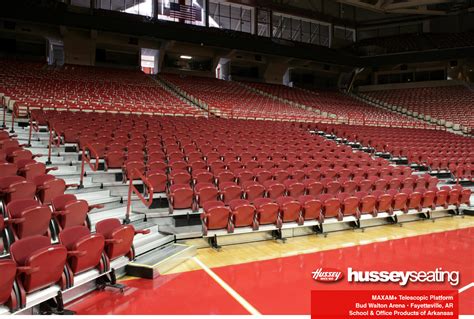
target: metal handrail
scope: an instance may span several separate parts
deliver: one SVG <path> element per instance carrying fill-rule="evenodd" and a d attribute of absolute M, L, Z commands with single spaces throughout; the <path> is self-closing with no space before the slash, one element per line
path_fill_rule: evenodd
<path fill-rule="evenodd" d="M 19 106 L 16 102 L 13 106 L 13 109 L 11 119 L 11 124 L 10 133 L 15 133 L 14 126 L 15 116 L 19 117 Z"/>
<path fill-rule="evenodd" d="M 153 202 L 153 194 L 154 192 L 153 187 L 147 178 L 135 167 L 130 173 L 129 178 L 129 185 L 127 205 L 126 215 L 124 221 L 126 224 L 130 223 L 130 219 L 131 201 L 132 193 L 135 193 L 141 201 L 146 207 L 150 207 Z M 148 198 L 147 198 L 133 185 L 133 181 L 135 177 L 139 178 L 147 188 Z M 125 172 L 126 174 L 129 172 Z"/>
<path fill-rule="evenodd" d="M 30 112 L 29 125 L 29 131 L 28 146 L 32 147 L 31 146 L 32 131 L 39 132 L 39 126 L 37 122 L 33 118 L 33 116 Z"/>
<path fill-rule="evenodd" d="M 83 180 L 85 172 L 85 162 L 88 162 L 87 163 L 92 170 L 93 171 L 97 171 L 99 167 L 99 157 L 97 152 L 90 144 L 86 143 L 82 148 L 81 164 L 81 168 L 80 183 L 79 188 L 83 188 Z M 94 157 L 95 161 L 94 165 L 92 165 L 92 161 L 91 157 L 88 156 L 88 154 L 92 155 Z"/>
<path fill-rule="evenodd" d="M 1 102 L 2 102 L 1 105 L 3 109 L 3 122 L 1 128 L 5 129 L 7 128 L 6 123 L 6 115 L 7 105 L 5 101 L 5 96 L 3 96 Z"/>

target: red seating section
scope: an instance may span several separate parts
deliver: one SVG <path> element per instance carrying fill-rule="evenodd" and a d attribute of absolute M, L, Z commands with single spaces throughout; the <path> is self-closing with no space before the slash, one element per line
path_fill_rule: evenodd
<path fill-rule="evenodd" d="M 284 122 L 164 117 L 159 118 L 146 116 L 104 115 L 84 116 L 87 120 L 87 129 L 75 114 L 56 112 L 48 112 L 40 114 L 56 127 L 69 127 L 69 137 L 83 144 L 96 145 L 107 161 L 109 152 L 119 152 L 124 159 L 134 157 L 121 163 L 126 177 L 131 167 L 139 169 L 148 176 L 156 175 L 157 188 L 167 193 L 171 213 L 177 210 L 203 211 L 202 219 L 205 232 L 223 228 L 232 233 L 236 227 L 250 227 L 254 229 L 266 224 L 280 226 L 287 221 L 304 224 L 305 220 L 335 218 L 339 220 L 346 216 L 358 217 L 362 214 L 378 215 L 379 210 L 391 213 L 395 210 L 419 210 L 430 202 L 432 194 L 426 190 L 437 186 L 437 179 L 428 175 L 421 176 L 413 175 L 411 168 L 390 166 L 388 161 L 363 152 L 353 152 L 352 148 L 306 132 L 307 124 Z M 347 128 L 351 133 L 352 126 L 327 126 L 331 130 Z M 456 202 L 451 204 L 459 206 L 461 201 L 459 193 Z M 365 127 L 356 127 L 363 137 Z M 57 130 L 61 137 L 65 139 L 65 131 Z M 105 127 L 113 129 L 101 130 Z M 439 131 L 426 130 L 435 133 Z"/>
<path fill-rule="evenodd" d="M 246 82 L 245 85 L 274 96 L 304 105 L 331 114 L 335 114 L 339 120 L 342 120 L 348 123 L 371 125 L 391 125 L 415 127 L 423 127 L 424 124 L 416 121 L 408 117 L 360 102 L 352 98 L 337 91 L 310 91 L 297 88 L 293 88 L 282 85 Z"/>
<path fill-rule="evenodd" d="M 252 91 L 235 82 L 220 80 L 213 78 L 209 78 L 189 76 L 180 76 L 172 74 L 163 74 L 162 77 L 188 94 L 209 106 L 210 112 L 219 116 L 227 118 L 261 119 L 294 120 L 314 120 L 324 118 L 315 113 L 277 100 Z"/>
<path fill-rule="evenodd" d="M 117 69 L 67 65 L 61 68 L 52 68 L 40 63 L 0 60 L 0 92 L 14 100 L 17 105 L 30 109 L 43 108 L 63 110 L 100 111 L 131 113 L 139 113 L 198 116 L 205 114 L 198 108 L 191 106 L 163 88 L 156 82 L 141 72 Z"/>
<path fill-rule="evenodd" d="M 474 92 L 463 86 L 449 86 L 447 87 L 421 88 L 399 89 L 375 91 L 366 93 L 366 95 L 388 104 L 405 108 L 410 111 L 420 114 L 428 115 L 435 119 L 448 121 L 455 124 L 459 124 L 474 131 L 474 115 L 472 111 L 474 107 Z"/>
<path fill-rule="evenodd" d="M 385 152 L 389 153 L 394 157 L 406 157 L 409 162 L 429 167 L 432 171 L 449 170 L 458 178 L 463 179 L 472 180 L 474 163 L 474 139 L 451 133 L 441 130 L 434 130 L 399 128 L 358 126 L 341 125 L 321 124 L 317 124 L 316 127 L 321 130 L 334 134 L 339 137 L 358 142 L 365 146 L 369 146 L 374 148 L 379 152 Z"/>

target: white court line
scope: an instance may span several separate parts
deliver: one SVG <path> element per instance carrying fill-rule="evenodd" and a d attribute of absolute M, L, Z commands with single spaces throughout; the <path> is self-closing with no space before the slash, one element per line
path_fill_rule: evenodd
<path fill-rule="evenodd" d="M 474 282 L 471 282 L 471 283 L 459 289 L 458 292 L 461 293 L 473 287 L 474 287 Z"/>
<path fill-rule="evenodd" d="M 208 267 L 203 263 L 196 257 L 193 257 L 193 260 L 211 277 L 225 290 L 238 302 L 250 313 L 253 315 L 261 315 L 261 313 L 256 309 L 240 295 L 222 279 Z"/>

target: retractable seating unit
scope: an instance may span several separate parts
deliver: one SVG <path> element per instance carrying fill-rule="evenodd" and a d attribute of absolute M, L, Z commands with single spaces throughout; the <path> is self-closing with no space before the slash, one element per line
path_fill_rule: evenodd
<path fill-rule="evenodd" d="M 354 152 L 350 146 L 337 143 L 318 135 L 308 133 L 306 123 L 208 118 L 163 117 L 112 115 L 85 115 L 82 119 L 77 115 L 64 112 L 44 112 L 41 116 L 57 126 L 69 127 L 76 133 L 68 136 L 93 150 L 93 143 L 105 143 L 101 154 L 105 157 L 119 148 L 126 159 L 131 151 L 136 157 L 130 162 L 125 162 L 121 165 L 126 176 L 130 166 L 138 168 L 146 175 L 157 174 L 157 186 L 168 199 L 171 215 L 182 211 L 186 214 L 201 213 L 204 233 L 208 235 L 267 229 L 261 225 L 273 225 L 274 229 L 326 222 L 330 219 L 343 220 L 349 217 L 356 220 L 370 216 L 377 217 L 379 213 L 401 213 L 414 212 L 423 213 L 433 209 L 445 209 L 446 204 L 432 206 L 428 204 L 432 197 L 432 193 L 424 191 L 437 186 L 437 179 L 428 175 L 419 176 L 414 174 L 411 168 L 391 166 L 388 160 L 374 157 L 364 152 Z M 461 205 L 460 194 L 449 207 L 455 209 Z M 65 132 L 59 130 L 54 132 L 61 140 L 65 140 Z M 349 129 L 353 126 L 340 126 Z"/>
<path fill-rule="evenodd" d="M 393 158 L 406 158 L 410 164 L 415 164 L 427 167 L 430 171 L 435 172 L 450 171 L 458 179 L 463 180 L 472 180 L 474 163 L 474 139 L 467 137 L 451 133 L 443 130 L 398 128 L 388 127 L 376 127 L 345 125 L 317 124 L 316 128 L 345 139 L 351 142 L 359 142 L 364 146 L 374 148 L 376 152 L 386 153 L 390 153 Z"/>

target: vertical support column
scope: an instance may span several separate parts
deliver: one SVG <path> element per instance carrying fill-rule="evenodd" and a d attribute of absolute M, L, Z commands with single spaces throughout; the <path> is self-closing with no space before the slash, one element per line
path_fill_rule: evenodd
<path fill-rule="evenodd" d="M 152 0 L 152 18 L 157 19 L 158 19 L 158 0 Z"/>
<path fill-rule="evenodd" d="M 331 48 L 332 46 L 332 42 L 334 35 L 334 26 L 333 24 L 329 24 L 329 34 L 328 47 Z M 321 27 L 320 28 L 321 30 Z"/>
<path fill-rule="evenodd" d="M 252 8 L 252 15 L 251 24 L 252 22 L 251 30 L 251 34 L 255 34 L 254 35 L 258 33 L 258 14 L 259 10 L 257 7 L 253 7 L 255 8 Z"/>
<path fill-rule="evenodd" d="M 205 0 L 204 3 L 204 19 L 205 27 L 209 27 L 209 0 Z"/>
<path fill-rule="evenodd" d="M 273 11 L 271 10 L 269 10 L 269 29 L 270 27 L 269 33 L 269 37 L 272 38 L 273 36 Z"/>

